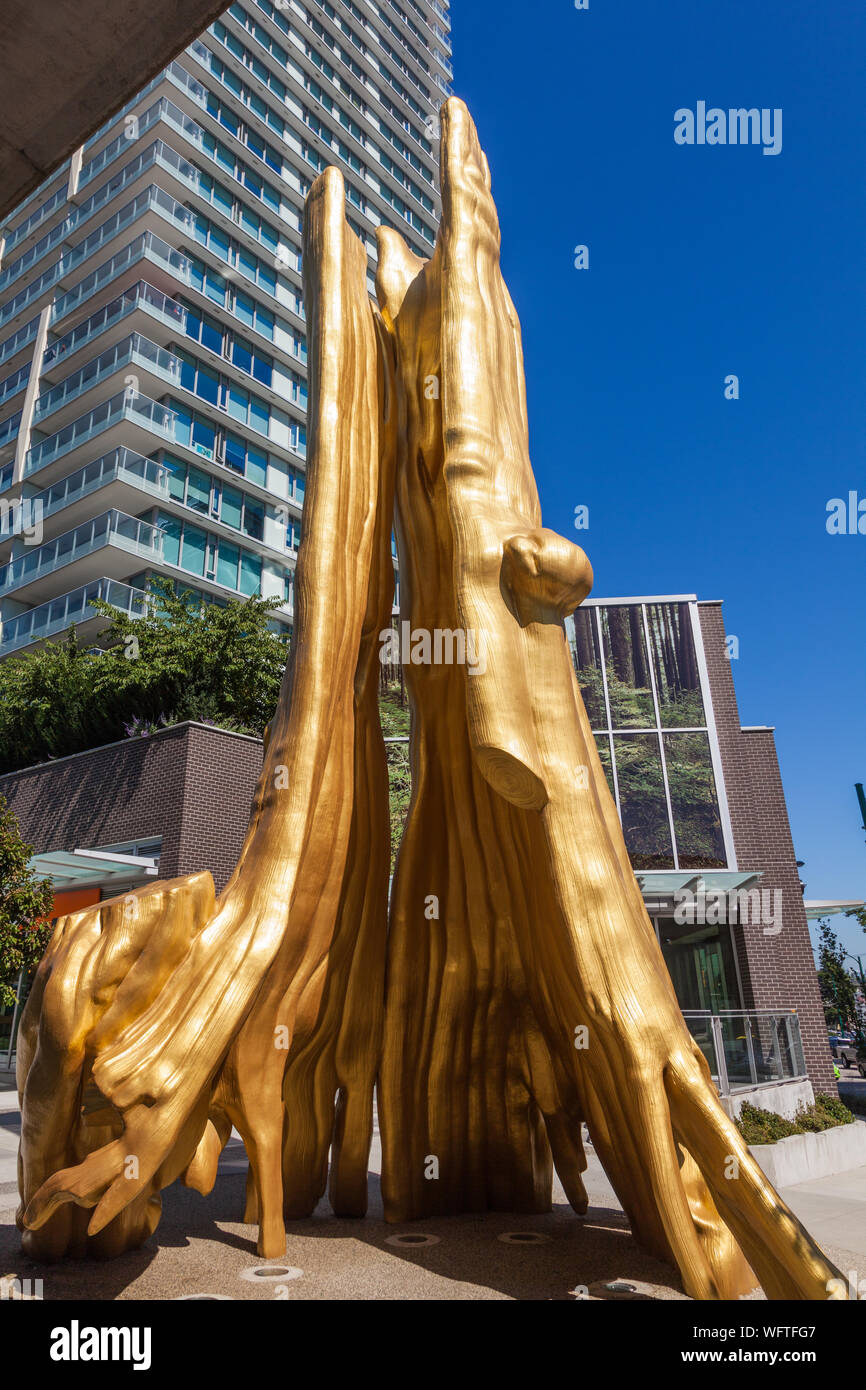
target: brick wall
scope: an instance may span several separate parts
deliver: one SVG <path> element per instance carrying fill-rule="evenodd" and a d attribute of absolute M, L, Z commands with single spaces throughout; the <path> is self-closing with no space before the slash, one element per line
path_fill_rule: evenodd
<path fill-rule="evenodd" d="M 725 653 L 725 631 L 720 602 L 698 605 L 738 868 L 763 872 L 759 887 L 782 892 L 782 930 L 769 935 L 760 924 L 733 926 L 732 933 L 743 985 L 745 1008 L 797 1008 L 808 1074 L 816 1090 L 836 1091 L 832 1064 L 793 843 L 772 729 L 741 729 L 731 667 Z"/>
<path fill-rule="evenodd" d="M 262 742 L 189 721 L 145 738 L 130 739 L 0 777 L 0 790 L 17 817 L 25 840 L 38 852 L 96 847 L 157 836 L 163 837 L 159 876 L 166 879 L 209 868 L 218 892 L 225 886 L 239 853 L 262 760 Z"/>

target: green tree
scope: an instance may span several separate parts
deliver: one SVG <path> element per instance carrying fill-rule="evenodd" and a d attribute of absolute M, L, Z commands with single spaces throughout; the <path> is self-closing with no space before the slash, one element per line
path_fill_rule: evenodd
<path fill-rule="evenodd" d="M 14 985 L 21 971 L 29 974 L 35 969 L 47 945 L 52 929 L 47 919 L 53 905 L 53 889 L 50 881 L 38 879 L 28 866 L 32 848 L 22 841 L 17 821 L 4 799 L 0 798 L 0 1010 L 13 1007 L 16 1000 Z"/>
<path fill-rule="evenodd" d="M 104 650 L 84 649 L 72 628 L 66 640 L 0 663 L 0 773 L 13 770 L 188 719 L 206 721 L 259 736 L 275 710 L 286 657 L 286 644 L 266 626 L 272 601 L 256 597 L 208 605 L 189 591 L 178 596 L 169 580 L 152 580 L 150 605 L 147 614 L 135 619 L 98 600 L 93 605 L 109 622 L 101 637 Z"/>
<path fill-rule="evenodd" d="M 257 597 L 205 605 L 189 591 L 178 595 L 168 579 L 151 580 L 151 603 L 145 617 L 133 618 L 98 600 L 94 606 L 110 619 L 106 649 L 93 664 L 93 694 L 99 708 L 106 713 L 121 738 L 133 719 L 146 728 L 191 719 L 206 720 L 260 737 L 276 708 L 286 655 L 286 644 L 266 626 L 273 600 Z"/>
<path fill-rule="evenodd" d="M 848 910 L 845 915 L 856 920 L 866 933 L 866 907 L 855 908 Z"/>
<path fill-rule="evenodd" d="M 855 984 L 845 964 L 845 953 L 826 918 L 819 921 L 819 960 L 817 972 L 827 1025 L 832 1028 L 846 1029 L 856 1021 Z"/>

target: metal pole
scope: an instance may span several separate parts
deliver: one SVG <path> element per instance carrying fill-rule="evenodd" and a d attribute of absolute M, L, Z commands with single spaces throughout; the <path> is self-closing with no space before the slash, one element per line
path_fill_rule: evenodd
<path fill-rule="evenodd" d="M 720 1095 L 729 1095 L 730 1091 L 721 1025 L 721 1020 L 718 1015 L 712 1015 L 710 1021 L 715 1048 L 718 1074 L 718 1086 Z"/>
<path fill-rule="evenodd" d="M 856 783 L 855 787 L 862 818 L 863 824 L 862 828 L 866 831 L 866 795 L 864 795 L 864 788 L 862 783 Z"/>

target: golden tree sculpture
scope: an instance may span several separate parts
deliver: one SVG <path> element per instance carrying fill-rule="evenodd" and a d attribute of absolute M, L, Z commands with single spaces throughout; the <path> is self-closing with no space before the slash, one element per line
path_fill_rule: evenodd
<path fill-rule="evenodd" d="M 499 270 L 499 231 L 487 164 L 466 106 L 452 98 L 441 110 L 442 221 L 433 257 L 421 262 L 394 230 L 380 229 L 376 305 L 367 295 L 365 251 L 345 223 L 343 177 L 331 167 L 317 179 L 306 204 L 303 265 L 310 354 L 308 490 L 296 588 L 295 643 L 267 743 L 250 825 L 234 875 L 217 902 L 209 873 L 150 886 L 59 920 L 24 1013 L 17 1060 L 22 1109 L 19 1228 L 34 1258 L 117 1254 L 142 1242 L 158 1224 L 161 1190 L 176 1179 L 207 1193 L 233 1124 L 250 1158 L 245 1221 L 258 1222 L 261 1255 L 285 1254 L 285 1219 L 310 1215 L 327 1186 L 337 1215 L 364 1215 L 375 1087 L 378 1091 L 386 1219 L 393 1221 L 482 1210 L 538 1212 L 550 1209 L 554 1166 L 575 1211 L 585 1212 L 583 1122 L 641 1244 L 676 1265 L 691 1297 L 734 1298 L 761 1283 L 770 1298 L 824 1299 L 837 1272 L 774 1190 L 719 1102 L 705 1059 L 687 1029 L 632 869 L 575 677 L 562 622 L 589 593 L 593 574 L 583 550 L 544 528 L 531 467 L 519 322 Z M 390 623 L 393 589 L 390 537 L 396 507 L 402 619 L 420 639 L 421 661 L 406 668 L 411 714 L 412 799 L 388 907 L 389 832 L 385 751 L 377 715 L 378 647 Z"/>

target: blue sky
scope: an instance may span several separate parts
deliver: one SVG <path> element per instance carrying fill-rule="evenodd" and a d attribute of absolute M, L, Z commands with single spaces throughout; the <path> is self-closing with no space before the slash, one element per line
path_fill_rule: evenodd
<path fill-rule="evenodd" d="M 809 898 L 866 898 L 866 845 L 852 784 L 866 780 L 866 535 L 828 536 L 826 502 L 854 490 L 864 499 L 864 350 L 866 9 L 854 0 L 731 0 L 720 6 L 697 0 L 589 0 L 589 11 L 576 11 L 572 0 L 452 0 L 455 91 L 469 103 L 489 159 L 503 233 L 503 269 L 523 324 L 533 461 L 547 524 L 584 544 L 595 568 L 595 595 L 686 593 L 723 600 L 726 626 L 741 642 L 733 670 L 743 724 L 774 724 L 795 842 Z M 709 106 L 782 108 L 783 142 L 777 157 L 752 146 L 678 146 L 674 140 L 674 111 L 702 100 Z M 845 918 L 835 920 L 849 949 L 866 953 L 866 936 Z M 588 533 L 572 529 L 577 504 L 591 508 Z M 740 378 L 740 400 L 725 400 L 724 380 L 732 372 Z M 589 246 L 589 270 L 574 269 L 574 246 Z"/>

